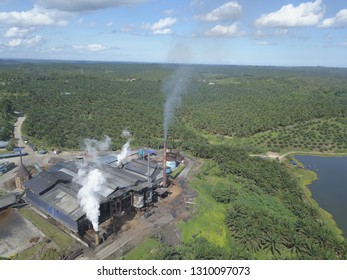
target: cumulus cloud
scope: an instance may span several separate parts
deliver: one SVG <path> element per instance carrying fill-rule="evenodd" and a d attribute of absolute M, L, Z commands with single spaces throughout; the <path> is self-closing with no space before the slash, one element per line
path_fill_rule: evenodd
<path fill-rule="evenodd" d="M 29 35 L 31 33 L 35 31 L 35 28 L 31 27 L 26 28 L 18 27 L 11 27 L 5 32 L 3 36 L 8 38 L 19 37 L 25 37 Z"/>
<path fill-rule="evenodd" d="M 38 44 L 40 41 L 41 43 L 42 37 L 40 36 L 33 36 L 35 37 L 25 38 L 16 38 L 9 41 L 6 45 L 9 47 L 21 47 L 19 46 L 29 47 Z"/>
<path fill-rule="evenodd" d="M 205 35 L 208 36 L 228 37 L 234 37 L 242 35 L 242 34 L 243 33 L 238 31 L 238 27 L 236 23 L 226 26 L 220 25 L 218 25 L 207 31 L 206 31 Z"/>
<path fill-rule="evenodd" d="M 18 12 L 19 11 L 5 12 L 0 12 L 0 24 L 7 25 L 13 25 L 26 26 L 24 27 L 31 26 L 49 26 L 53 25 L 64 26 L 68 24 L 67 20 L 64 19 L 62 14 L 58 11 L 50 10 L 43 9 L 37 6 L 33 6 L 35 7 L 31 10 Z"/>
<path fill-rule="evenodd" d="M 139 4 L 148 2 L 150 0 L 36 0 L 35 2 L 42 7 L 49 9 L 53 9 L 61 11 L 74 12 L 82 12 L 109 8 L 121 6 L 131 6 Z"/>
<path fill-rule="evenodd" d="M 4 45 L 12 48 L 17 47 L 24 46 L 32 46 L 37 44 L 42 41 L 42 37 L 37 35 L 35 36 L 31 36 L 33 35 L 31 34 L 35 32 L 35 28 L 31 27 L 26 28 L 20 27 L 11 27 L 5 32 L 3 36 L 6 38 L 10 38 L 10 40 L 6 43 Z"/>
<path fill-rule="evenodd" d="M 322 21 L 322 23 L 318 26 L 321 27 L 325 28 L 334 27 L 343 27 L 347 26 L 347 9 L 342 9 L 337 13 L 335 17 L 331 18 L 328 18 Z"/>
<path fill-rule="evenodd" d="M 106 49 L 106 47 L 101 44 L 89 44 L 87 45 L 73 45 L 72 47 L 77 50 L 80 50 L 90 52 L 98 52 L 102 51 Z"/>
<path fill-rule="evenodd" d="M 195 18 L 199 20 L 206 21 L 219 21 L 234 20 L 238 19 L 241 15 L 242 11 L 242 6 L 236 1 L 231 1 L 226 3 L 225 3 L 211 12 L 206 14 L 196 16 Z"/>
<path fill-rule="evenodd" d="M 142 24 L 142 28 L 146 30 L 150 30 L 153 34 L 162 35 L 172 34 L 173 32 L 171 28 L 177 21 L 177 18 L 166 17 L 166 18 L 161 19 L 157 22 L 153 24 L 147 23 Z"/>
<path fill-rule="evenodd" d="M 283 6 L 280 10 L 270 13 L 263 15 L 254 22 L 257 27 L 296 27 L 313 26 L 318 24 L 323 17 L 325 9 L 322 0 L 317 0 L 313 2 L 308 2 L 302 3 L 297 6 L 290 4 Z"/>

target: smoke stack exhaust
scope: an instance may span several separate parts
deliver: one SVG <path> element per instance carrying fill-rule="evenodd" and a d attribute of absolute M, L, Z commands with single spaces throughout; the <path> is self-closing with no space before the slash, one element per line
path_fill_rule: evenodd
<path fill-rule="evenodd" d="M 166 187 L 167 182 L 166 169 L 166 155 L 167 151 L 166 140 L 164 142 L 164 146 L 163 161 L 163 187 Z"/>
<path fill-rule="evenodd" d="M 99 237 L 99 231 L 95 231 L 95 246 L 98 246 L 100 242 Z"/>

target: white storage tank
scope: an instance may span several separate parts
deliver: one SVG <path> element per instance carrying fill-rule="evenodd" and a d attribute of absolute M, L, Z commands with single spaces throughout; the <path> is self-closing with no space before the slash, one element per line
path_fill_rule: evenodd
<path fill-rule="evenodd" d="M 136 208 L 140 209 L 144 207 L 144 194 L 134 193 L 133 196 L 133 206 Z"/>
<path fill-rule="evenodd" d="M 169 166 L 171 170 L 174 170 L 177 166 L 176 161 L 166 161 L 166 165 L 168 168 Z"/>

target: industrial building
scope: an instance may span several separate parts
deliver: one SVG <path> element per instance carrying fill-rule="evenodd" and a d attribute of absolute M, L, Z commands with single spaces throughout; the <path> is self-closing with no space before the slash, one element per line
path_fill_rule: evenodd
<path fill-rule="evenodd" d="M 163 169 L 161 165 L 156 162 L 151 160 L 133 159 L 120 166 L 115 165 L 112 157 L 106 157 L 94 162 L 89 162 L 83 163 L 75 161 L 61 161 L 50 167 L 46 170 L 40 172 L 24 184 L 26 191 L 25 200 L 44 213 L 47 214 L 64 227 L 83 239 L 87 231 L 92 230 L 92 225 L 81 206 L 78 197 L 78 193 L 83 186 L 78 182 L 79 170 L 91 171 L 96 169 L 101 172 L 106 182 L 95 194 L 99 203 L 99 224 L 122 215 L 131 211 L 146 208 L 156 201 L 157 197 L 166 192 L 165 188 L 161 188 L 163 177 Z"/>

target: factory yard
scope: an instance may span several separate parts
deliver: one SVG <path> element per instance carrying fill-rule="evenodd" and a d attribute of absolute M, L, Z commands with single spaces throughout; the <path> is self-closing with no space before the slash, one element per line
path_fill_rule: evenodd
<path fill-rule="evenodd" d="M 157 202 L 155 206 L 146 212 L 142 211 L 134 211 L 123 216 L 117 221 L 117 226 L 116 233 L 110 238 L 94 249 L 84 245 L 76 241 L 65 251 L 65 256 L 73 254 L 76 249 L 81 252 L 76 257 L 76 259 L 115 259 L 120 258 L 126 253 L 138 245 L 149 237 L 154 237 L 163 242 L 170 245 L 181 243 L 181 236 L 176 224 L 182 221 L 187 220 L 193 211 L 195 206 L 192 201 L 196 195 L 193 191 L 187 189 L 185 183 L 187 178 L 185 173 L 177 179 L 180 183 L 173 184 L 170 188 L 168 197 L 164 198 Z M 51 236 L 47 236 L 29 221 L 21 216 L 19 211 L 10 208 L 1 212 L 0 221 L 0 257 L 10 257 L 15 255 L 26 249 L 38 246 L 34 258 L 40 259 L 39 254 L 45 253 L 43 248 L 47 247 L 46 241 L 50 239 L 50 246 L 56 248 L 59 252 L 59 246 L 54 246 L 54 232 L 50 231 Z M 193 167 L 195 163 L 190 161 L 186 168 L 189 169 Z M 27 211 L 33 211 L 32 207 L 26 205 Z M 43 221 L 50 224 L 49 219 L 42 218 Z M 56 227 L 55 231 L 62 230 Z"/>
<path fill-rule="evenodd" d="M 24 218 L 14 209 L 9 208 L 0 212 L 0 257 L 10 257 L 14 255 L 19 252 L 31 247 L 41 241 L 44 236 L 44 234 L 39 230 L 30 222 Z"/>
<path fill-rule="evenodd" d="M 85 250 L 85 253 L 77 259 L 113 259 L 120 258 L 126 253 L 138 245 L 149 237 L 154 237 L 165 243 L 170 245 L 179 244 L 181 240 L 180 232 L 177 228 L 177 224 L 181 221 L 188 219 L 194 209 L 194 205 L 189 203 L 194 197 L 194 193 L 190 192 L 184 187 L 175 185 L 170 189 L 171 195 L 164 199 L 157 204 L 157 207 L 151 210 L 155 212 L 150 217 L 146 218 L 144 213 L 139 213 L 132 219 L 124 222 L 119 230 L 113 239 L 104 243 L 97 248 L 95 252 Z"/>
<path fill-rule="evenodd" d="M 23 197 L 28 204 L 15 209 L 11 208 L 19 206 L 16 204 L 0 212 L 0 257 L 9 258 L 27 258 L 40 259 L 47 249 L 55 250 L 55 257 L 67 259 L 115 259 L 119 258 L 148 238 L 153 237 L 169 245 L 179 244 L 181 240 L 180 232 L 177 227 L 178 223 L 188 219 L 196 206 L 192 201 L 196 195 L 192 190 L 188 190 L 186 182 L 190 171 L 196 164 L 195 160 L 186 157 L 184 164 L 180 169 L 180 173 L 176 178 L 172 179 L 169 187 L 155 190 L 158 194 L 158 199 L 155 203 L 144 208 L 127 208 L 121 215 L 108 219 L 100 224 L 100 229 L 107 237 L 100 234 L 101 241 L 99 245 L 95 243 L 88 241 L 88 237 L 94 236 L 94 232 L 91 228 L 82 236 L 76 235 L 77 225 L 73 234 L 68 227 L 62 226 L 51 218 L 51 214 L 36 207 L 29 198 L 28 189 L 46 188 L 50 185 L 40 187 L 40 180 L 45 180 L 40 170 L 36 170 L 37 174 L 26 187 L 26 191 Z M 20 117 L 17 121 L 15 128 L 15 134 L 19 147 L 23 147 L 27 154 L 23 159 L 24 165 L 41 168 L 51 177 L 56 171 L 60 170 L 66 173 L 62 178 L 49 177 L 53 184 L 55 180 L 72 180 L 75 171 L 73 165 L 68 164 L 87 155 L 82 151 L 70 152 L 64 152 L 58 155 L 52 152 L 40 154 L 29 148 L 28 143 L 24 143 L 21 134 L 21 128 L 24 118 Z M 20 194 L 23 190 L 17 189 L 14 181 L 19 167 L 17 167 L 0 176 L 0 190 L 2 194 L 7 193 Z M 113 180 L 125 183 L 121 177 L 130 175 L 121 170 L 141 167 L 144 162 L 137 161 L 135 154 L 129 163 L 125 164 L 125 169 L 112 169 L 118 177 Z M 160 166 L 151 163 L 151 176 L 153 184 L 158 184 L 158 174 Z M 65 244 L 59 244 L 54 235 L 66 236 Z M 7 160 L 19 166 L 21 161 L 19 157 Z M 105 166 L 107 172 L 111 172 L 111 165 Z M 137 186 L 134 190 L 134 200 L 136 192 L 140 190 Z M 101 160 L 109 160 L 110 156 L 105 156 Z M 57 192 L 61 196 L 61 191 L 58 186 Z M 156 160 L 162 161 L 161 155 Z M 60 166 L 58 162 L 67 162 L 65 163 Z M 143 171 L 147 171 L 147 166 Z"/>

